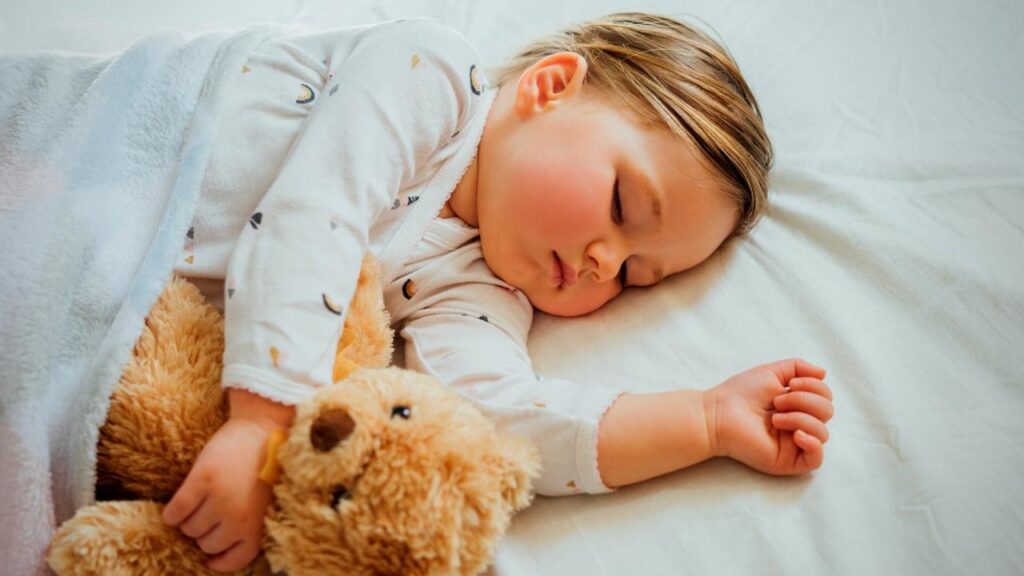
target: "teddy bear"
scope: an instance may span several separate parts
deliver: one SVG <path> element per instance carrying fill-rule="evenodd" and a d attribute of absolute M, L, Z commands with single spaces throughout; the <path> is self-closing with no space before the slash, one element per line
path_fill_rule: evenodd
<path fill-rule="evenodd" d="M 261 557 L 239 574 L 432 574 L 476 574 L 485 569 L 513 514 L 529 505 L 540 464 L 536 447 L 524 439 L 500 434 L 476 408 L 432 377 L 386 365 L 390 364 L 392 336 L 380 286 L 380 270 L 369 256 L 364 264 L 337 349 L 333 386 L 325 387 L 297 407 L 295 420 L 288 432 L 270 440 L 262 478 L 273 484 L 274 500 L 267 512 Z M 206 556 L 193 541 L 162 522 L 161 513 L 206 442 L 228 415 L 219 379 L 223 346 L 223 319 L 190 282 L 174 276 L 153 308 L 114 395 L 97 449 L 97 503 L 81 509 L 57 530 L 47 554 L 50 567 L 59 575 L 110 574 L 215 574 L 204 566 Z"/>

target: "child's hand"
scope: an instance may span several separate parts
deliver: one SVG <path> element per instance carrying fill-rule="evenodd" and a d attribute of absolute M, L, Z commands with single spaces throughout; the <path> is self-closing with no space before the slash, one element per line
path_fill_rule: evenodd
<path fill-rule="evenodd" d="M 262 539 L 264 515 L 272 497 L 272 488 L 257 477 L 265 457 L 265 442 L 274 429 L 286 426 L 286 422 L 236 409 L 238 396 L 244 396 L 248 406 L 267 401 L 243 391 L 232 388 L 229 392 L 232 404 L 232 415 L 206 444 L 183 483 L 163 512 L 163 519 L 166 524 L 179 527 L 185 535 L 195 539 L 198 547 L 213 558 L 206 564 L 212 570 L 225 572 L 243 569 L 258 555 Z"/>
<path fill-rule="evenodd" d="M 803 474 L 821 466 L 823 459 L 823 445 L 828 439 L 828 431 L 825 424 L 834 414 L 831 391 L 823 381 L 825 370 L 798 359 L 790 359 L 756 367 L 736 375 L 707 392 L 706 407 L 709 429 L 714 430 L 716 453 L 733 458 L 759 471 L 779 475 Z"/>

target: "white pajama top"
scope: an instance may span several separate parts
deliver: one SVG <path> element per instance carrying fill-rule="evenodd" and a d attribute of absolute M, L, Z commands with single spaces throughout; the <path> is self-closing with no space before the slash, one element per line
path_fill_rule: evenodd
<path fill-rule="evenodd" d="M 534 309 L 524 295 L 491 273 L 482 256 L 477 230 L 454 218 L 436 217 L 474 158 L 497 89 L 487 86 L 476 50 L 460 33 L 436 20 L 415 18 L 328 31 L 287 28 L 253 49 L 228 51 L 208 98 L 215 98 L 220 125 L 197 209 L 174 272 L 193 281 L 225 315 L 224 386 L 242 388 L 287 405 L 303 401 L 318 387 L 330 384 L 336 347 L 366 250 L 375 255 L 384 269 L 386 307 L 405 344 L 406 367 L 433 375 L 468 398 L 504 432 L 528 437 L 540 448 L 543 470 L 536 492 L 547 495 L 607 492 L 596 467 L 598 421 L 621 392 L 535 375 L 525 347 Z"/>

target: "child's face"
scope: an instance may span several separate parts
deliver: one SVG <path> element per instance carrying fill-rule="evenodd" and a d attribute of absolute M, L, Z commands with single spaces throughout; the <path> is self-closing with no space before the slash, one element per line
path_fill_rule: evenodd
<path fill-rule="evenodd" d="M 667 130 L 645 129 L 627 113 L 582 91 L 552 107 L 524 115 L 515 113 L 485 136 L 481 144 L 477 191 L 477 215 L 485 261 L 500 278 L 522 290 L 536 308 L 560 316 L 579 316 L 599 308 L 623 291 L 620 275 L 625 264 L 627 286 L 649 286 L 672 274 L 691 268 L 709 257 L 730 234 L 738 216 L 736 205 L 719 190 L 717 177 L 699 162 L 694 154 Z M 494 104 L 520 108 L 512 100 L 532 97 L 530 92 L 508 90 Z"/>

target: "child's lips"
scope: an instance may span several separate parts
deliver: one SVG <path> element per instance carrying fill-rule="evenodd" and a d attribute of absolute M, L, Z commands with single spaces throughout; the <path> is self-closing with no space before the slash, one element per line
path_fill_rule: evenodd
<path fill-rule="evenodd" d="M 578 279 L 578 275 L 576 271 L 562 261 L 556 252 L 552 252 L 553 256 L 552 275 L 552 283 L 554 287 L 562 288 L 566 288 L 570 287 L 576 283 Z"/>

